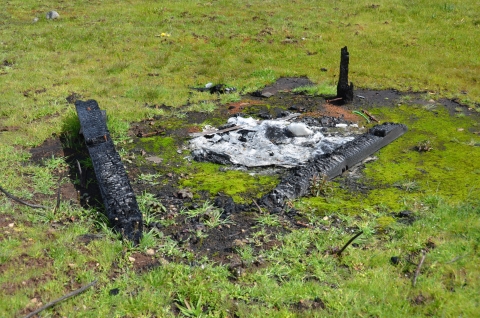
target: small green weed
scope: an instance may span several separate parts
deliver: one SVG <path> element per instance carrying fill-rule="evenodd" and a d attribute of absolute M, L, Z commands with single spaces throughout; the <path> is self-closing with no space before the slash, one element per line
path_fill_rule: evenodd
<path fill-rule="evenodd" d="M 137 178 L 137 181 L 141 183 L 146 183 L 153 186 L 159 184 L 159 182 L 154 180 L 159 178 L 161 175 L 157 173 L 158 174 L 145 174 L 141 173 Z"/>
<path fill-rule="evenodd" d="M 328 196 L 332 194 L 334 190 L 332 183 L 327 179 L 329 178 L 325 175 L 321 176 L 314 175 L 311 181 L 310 186 L 310 191 L 311 195 L 315 197 L 322 196 Z"/>
<path fill-rule="evenodd" d="M 137 196 L 137 201 L 139 208 L 142 213 L 145 225 L 149 226 L 155 222 L 159 222 L 163 219 L 159 216 L 167 211 L 164 205 L 151 193 L 145 191 L 139 196 Z"/>
<path fill-rule="evenodd" d="M 177 307 L 184 316 L 189 317 L 201 317 L 205 316 L 206 317 L 203 312 L 203 308 L 202 297 L 201 295 L 197 296 L 198 297 L 196 302 L 189 299 L 180 295 L 178 295 L 176 301 L 176 305 Z"/>
<path fill-rule="evenodd" d="M 393 184 L 396 188 L 397 187 L 402 190 L 408 192 L 413 192 L 421 190 L 419 185 L 416 181 L 412 180 L 405 180 L 403 181 L 397 182 Z"/>
<path fill-rule="evenodd" d="M 150 231 L 146 232 L 144 232 L 139 244 L 138 248 L 144 251 L 148 249 L 156 247 L 158 243 L 157 237 L 158 239 L 158 234 L 155 230 L 151 229 Z"/>
<path fill-rule="evenodd" d="M 278 226 L 280 225 L 280 221 L 278 216 L 274 214 L 266 213 L 262 213 L 255 218 L 256 223 L 257 223 L 256 227 L 270 226 L 275 227 L 273 226 Z"/>
<path fill-rule="evenodd" d="M 52 157 L 48 159 L 44 160 L 44 165 L 49 169 L 53 171 L 53 170 L 64 171 L 68 168 L 68 164 L 66 162 L 66 158 L 64 157 L 55 157 L 53 154 Z"/>
<path fill-rule="evenodd" d="M 196 218 L 198 217 L 200 221 L 204 223 L 207 227 L 211 228 L 215 228 L 221 225 L 230 224 L 232 223 L 228 216 L 224 218 L 222 216 L 223 211 L 221 209 L 217 208 L 207 200 L 202 206 L 196 209 L 187 210 L 186 208 L 179 213 L 187 216 L 187 218 Z"/>

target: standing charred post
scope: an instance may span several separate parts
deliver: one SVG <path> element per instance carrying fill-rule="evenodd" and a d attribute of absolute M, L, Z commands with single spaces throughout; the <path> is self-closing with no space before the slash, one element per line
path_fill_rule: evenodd
<path fill-rule="evenodd" d="M 353 87 L 354 89 L 353 83 L 348 84 L 348 75 L 349 57 L 349 53 L 346 46 L 341 49 L 340 73 L 339 79 L 337 87 L 337 97 L 343 99 L 344 103 L 348 103 L 353 101 Z"/>
<path fill-rule="evenodd" d="M 80 122 L 85 142 L 89 152 L 98 183 L 108 219 L 115 230 L 121 233 L 123 237 L 132 241 L 137 245 L 142 237 L 142 214 L 138 206 L 135 195 L 131 186 L 124 166 L 119 155 L 115 149 L 106 124 L 106 119 L 95 100 L 82 101 L 78 100 L 75 103 L 76 109 Z"/>

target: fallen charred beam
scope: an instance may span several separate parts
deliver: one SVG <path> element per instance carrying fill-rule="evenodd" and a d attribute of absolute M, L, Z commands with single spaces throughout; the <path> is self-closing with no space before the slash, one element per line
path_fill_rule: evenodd
<path fill-rule="evenodd" d="M 310 185 L 312 178 L 325 176 L 329 179 L 336 177 L 388 144 L 402 135 L 407 131 L 407 127 L 402 124 L 385 123 L 371 128 L 368 133 L 361 135 L 353 140 L 346 143 L 329 154 L 323 154 L 315 157 L 304 165 L 292 169 L 290 173 L 286 175 L 275 189 L 261 198 L 258 203 L 272 210 L 279 208 L 283 208 L 287 200 L 294 199 L 306 195 L 309 191 Z"/>
<path fill-rule="evenodd" d="M 119 155 L 116 151 L 113 142 L 110 137 L 105 118 L 96 101 L 94 100 L 83 101 L 77 100 L 75 104 L 85 140 L 93 165 L 108 219 L 115 230 L 121 233 L 123 237 L 133 241 L 134 243 L 138 244 L 142 236 L 142 216 L 137 203 L 136 198 Z"/>
<path fill-rule="evenodd" d="M 353 101 L 353 91 L 354 87 L 352 82 L 350 85 L 348 81 L 349 63 L 349 53 L 346 46 L 341 49 L 341 53 L 340 72 L 339 79 L 337 87 L 337 97 L 343 99 L 343 102 L 346 103 Z"/>

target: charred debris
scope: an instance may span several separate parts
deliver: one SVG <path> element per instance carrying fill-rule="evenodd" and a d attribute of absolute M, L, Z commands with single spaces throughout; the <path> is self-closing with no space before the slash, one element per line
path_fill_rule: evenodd
<path fill-rule="evenodd" d="M 331 179 L 341 174 L 402 135 L 408 130 L 404 124 L 384 123 L 376 126 L 365 132 L 338 144 L 328 151 L 318 151 L 299 165 L 288 167 L 281 181 L 276 188 L 262 197 L 251 205 L 239 205 L 234 203 L 232 198 L 226 197 L 217 197 L 214 203 L 228 214 L 261 206 L 273 214 L 282 211 L 288 201 L 308 194 L 312 178 L 326 178 Z M 99 108 L 98 103 L 94 100 L 83 101 L 77 100 L 75 104 L 85 140 L 93 165 L 108 219 L 115 230 L 121 233 L 123 237 L 138 244 L 142 236 L 143 222 L 141 213 L 124 167 L 111 139 L 106 123 L 106 117 Z M 340 76 L 337 88 L 337 100 L 346 103 L 353 101 L 353 84 L 348 82 L 348 74 L 349 54 L 346 46 L 341 51 Z M 198 90 L 213 93 L 226 93 L 235 90 L 223 84 L 209 85 Z M 221 139 L 223 134 L 229 133 L 229 129 L 216 131 L 214 135 Z M 292 139 L 298 136 L 287 136 Z M 225 160 L 224 164 L 230 163 Z"/>

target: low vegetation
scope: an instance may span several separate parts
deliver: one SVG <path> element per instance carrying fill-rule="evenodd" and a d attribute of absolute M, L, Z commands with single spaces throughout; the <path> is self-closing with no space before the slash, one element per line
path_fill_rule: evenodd
<path fill-rule="evenodd" d="M 0 65 L 0 186 L 12 195 L 46 207 L 37 210 L 0 195 L 0 317 L 22 317 L 49 302 L 97 280 L 88 290 L 38 314 L 43 317 L 254 317 L 382 316 L 394 317 L 451 316 L 475 317 L 479 311 L 480 174 L 479 125 L 480 98 L 478 49 L 480 21 L 476 1 L 333 1 L 176 1 L 56 1 L 46 4 L 31 0 L 6 1 L 1 16 Z M 224 216 L 211 200 L 219 192 L 245 204 L 274 187 L 279 178 L 232 170 L 220 170 L 217 164 L 188 162 L 188 152 L 167 133 L 142 139 L 134 145 L 131 132 L 137 123 L 161 121 L 164 131 L 173 131 L 195 111 L 208 118 L 203 124 L 219 124 L 214 112 L 283 76 L 307 76 L 317 85 L 296 89 L 295 95 L 334 97 L 340 47 L 348 45 L 350 55 L 350 78 L 356 87 L 408 91 L 394 106 L 372 105 L 368 111 L 380 120 L 405 123 L 410 131 L 375 155 L 379 158 L 366 164 L 364 169 L 331 181 L 320 178 L 312 180 L 310 196 L 289 202 L 286 213 L 270 214 L 257 206 L 247 212 L 251 227 L 242 228 L 247 235 L 237 238 L 228 259 L 221 262 L 190 249 L 163 230 L 187 222 L 199 222 L 192 234 L 201 244 L 219 231 L 239 224 L 235 215 Z M 92 162 L 84 155 L 75 108 L 67 99 L 96 99 L 108 115 L 108 124 L 120 155 L 128 167 L 144 219 L 146 231 L 138 247 L 124 241 L 109 226 L 99 201 L 84 194 L 57 201 L 57 188 L 74 193 L 81 182 L 76 163 L 89 170 Z M 153 191 L 178 176 L 179 196 L 189 197 L 195 205 L 176 210 Z M 29 151 L 49 139 L 59 140 L 68 154 L 43 157 Z M 224 83 L 238 91 L 223 95 L 192 90 L 210 83 Z M 161 153 L 169 171 L 146 160 L 136 147 L 150 155 Z M 46 20 L 45 13 L 53 9 L 61 14 L 58 20 Z M 360 230 L 361 234 L 340 254 L 339 250 Z M 456 101 L 448 108 L 440 104 L 445 99 Z M 91 174 L 86 182 L 95 182 Z"/>

